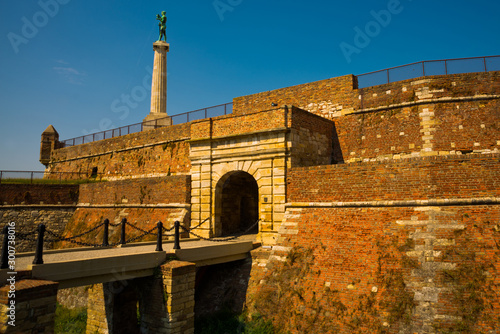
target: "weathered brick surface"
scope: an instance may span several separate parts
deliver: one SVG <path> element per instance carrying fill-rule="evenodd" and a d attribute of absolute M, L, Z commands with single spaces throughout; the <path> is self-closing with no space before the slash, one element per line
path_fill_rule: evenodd
<path fill-rule="evenodd" d="M 310 262 L 303 264 L 309 271 L 299 278 L 289 278 L 302 299 L 283 299 L 283 304 L 296 303 L 299 311 L 295 314 L 280 312 L 265 314 L 271 318 L 289 316 L 289 323 L 297 327 L 286 328 L 294 333 L 310 324 L 312 314 L 319 313 L 314 326 L 327 324 L 339 332 L 372 332 L 384 328 L 390 333 L 404 332 L 435 333 L 436 329 L 481 328 L 486 332 L 497 330 L 499 322 L 500 303 L 498 299 L 500 278 L 500 242 L 500 210 L 498 206 L 500 173 L 499 154 L 487 155 L 466 155 L 459 157 L 436 157 L 418 158 L 396 162 L 378 162 L 289 169 L 287 176 L 287 209 L 279 231 L 278 243 L 268 255 L 270 260 L 284 260 L 290 249 L 312 250 Z M 255 254 L 248 296 L 253 301 L 269 288 L 280 266 L 260 258 Z M 294 254 L 293 258 L 286 260 L 288 271 L 293 270 Z M 405 314 L 411 317 L 407 324 L 404 320 Z M 478 299 L 471 298 L 471 294 L 481 295 Z M 327 291 L 338 291 L 332 295 Z M 333 316 L 323 318 L 327 313 Z"/>
<path fill-rule="evenodd" d="M 90 175 L 93 168 L 97 167 L 97 173 L 108 179 L 125 178 L 139 175 L 150 176 L 165 175 L 169 173 L 176 174 L 185 174 L 190 170 L 189 153 L 189 147 L 185 140 L 189 139 L 190 133 L 189 123 L 166 127 L 158 129 L 135 133 L 123 136 L 55 150 L 52 153 L 52 158 L 48 170 L 56 172 L 78 172 Z"/>
<path fill-rule="evenodd" d="M 289 115 L 291 127 L 290 144 L 291 166 L 309 166 L 330 164 L 332 161 L 332 146 L 334 134 L 334 126 L 333 122 L 303 110 L 296 108 L 291 108 Z"/>
<path fill-rule="evenodd" d="M 79 203 L 98 204 L 143 204 L 190 203 L 190 197 L 191 177 L 188 175 L 173 176 L 152 178 L 134 179 L 99 183 L 83 184 L 80 187 L 80 194 Z"/>
<path fill-rule="evenodd" d="M 319 104 L 339 106 L 352 106 L 354 100 L 353 89 L 357 87 L 356 78 L 350 74 L 342 77 L 333 78 L 314 82 L 260 93 L 239 97 L 233 99 L 233 114 L 242 114 L 254 111 L 269 110 L 273 102 L 281 107 L 285 105 L 294 105 L 302 109 L 310 110 L 307 106 L 311 104 Z"/>
<path fill-rule="evenodd" d="M 87 184 L 81 185 L 79 205 L 64 230 L 63 235 L 67 237 L 82 233 L 102 223 L 105 219 L 109 219 L 112 224 L 118 224 L 124 217 L 129 222 L 142 229 L 149 230 L 155 227 L 158 221 L 163 222 L 165 228 L 170 228 L 174 221 L 178 220 L 185 225 L 189 224 L 188 218 L 188 210 L 187 206 L 190 202 L 190 192 L 191 187 L 190 176 L 180 175 L 154 178 L 121 180 Z M 91 233 L 84 235 L 79 241 L 94 243 L 102 242 L 103 229 L 99 228 Z M 121 226 L 109 226 L 109 242 L 114 243 L 120 240 Z M 127 225 L 126 232 L 127 239 L 133 238 L 143 233 Z M 155 236 L 149 235 L 140 240 L 155 240 Z M 75 247 L 75 245 L 67 242 L 58 246 Z"/>
<path fill-rule="evenodd" d="M 380 303 L 374 305 L 373 312 L 366 308 L 364 315 L 374 317 L 373 321 L 381 325 L 385 322 L 391 325 L 389 332 L 396 333 L 402 328 L 420 333 L 434 333 L 433 326 L 442 323 L 454 323 L 462 306 L 453 293 L 463 286 L 456 282 L 443 281 L 445 271 L 461 266 L 466 269 L 479 264 L 484 268 L 488 268 L 488 279 L 474 287 L 474 293 L 481 293 L 481 302 L 491 305 L 474 324 L 492 330 L 499 324 L 495 316 L 500 310 L 500 306 L 497 295 L 500 278 L 500 264 L 498 260 L 498 232 L 500 213 L 498 206 L 474 205 L 443 207 L 381 207 L 359 208 L 323 208 L 313 207 L 288 210 L 287 224 L 296 223 L 296 233 L 283 233 L 280 245 L 288 247 L 298 246 L 313 250 L 314 260 L 311 264 L 313 274 L 303 279 L 309 284 L 302 287 L 306 293 L 303 297 L 307 299 L 322 296 L 326 287 L 333 291 L 338 291 L 338 301 L 347 307 L 347 312 L 333 322 L 339 323 L 345 334 L 351 331 L 346 325 L 351 319 L 349 314 L 361 306 L 360 301 L 369 296 L 375 296 Z M 389 321 L 391 307 L 384 306 L 384 301 L 397 303 L 409 296 L 415 305 L 411 312 L 411 325 L 404 325 L 400 320 L 393 322 Z M 405 290 L 391 290 L 387 284 L 396 280 L 398 271 L 402 273 Z M 468 248 L 478 250 L 474 257 L 470 254 L 450 256 Z M 398 257 L 391 258 L 390 248 Z M 489 295 L 482 290 L 494 289 Z M 473 248 L 479 244 L 484 244 L 483 248 Z M 325 310 L 334 314 L 336 309 Z M 481 231 L 473 233 L 474 229 Z"/>
<path fill-rule="evenodd" d="M 79 185 L 59 185 L 37 184 L 0 184 L 0 204 L 6 205 L 7 204 L 11 205 L 22 204 L 72 204 L 78 201 L 78 193 Z"/>
<path fill-rule="evenodd" d="M 351 202 L 374 201 L 391 201 L 466 198 L 477 197 L 500 197 L 500 154 L 484 155 L 471 155 L 417 158 L 396 162 L 374 162 L 359 164 L 348 164 L 301 168 L 292 168 L 287 175 L 287 202 Z"/>

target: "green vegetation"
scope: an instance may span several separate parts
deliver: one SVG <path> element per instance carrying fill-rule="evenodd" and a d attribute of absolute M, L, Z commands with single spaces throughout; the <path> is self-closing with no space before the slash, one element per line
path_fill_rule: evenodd
<path fill-rule="evenodd" d="M 87 315 L 87 309 L 83 308 L 69 309 L 58 303 L 57 302 L 55 323 L 55 327 L 54 334 L 76 334 L 85 333 L 86 329 Z"/>
<path fill-rule="evenodd" d="M 212 316 L 202 318 L 195 321 L 195 334 L 233 333 L 240 334 L 279 334 L 273 327 L 272 323 L 270 321 L 266 321 L 259 315 L 255 315 L 248 317 L 244 314 L 236 315 L 227 310 L 224 310 Z"/>

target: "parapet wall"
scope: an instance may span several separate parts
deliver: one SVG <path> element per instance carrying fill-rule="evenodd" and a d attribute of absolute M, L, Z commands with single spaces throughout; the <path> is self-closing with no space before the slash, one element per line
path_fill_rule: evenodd
<path fill-rule="evenodd" d="M 318 110 L 336 108 L 340 105 L 340 109 L 347 108 L 353 108 L 355 104 L 356 98 L 354 91 L 357 87 L 357 81 L 355 76 L 351 75 L 344 76 L 312 82 L 255 94 L 239 97 L 233 99 L 233 114 L 243 114 L 257 110 L 266 110 L 270 109 L 273 103 L 281 107 L 285 105 L 293 105 L 306 110 L 319 114 Z M 315 111 L 311 106 L 317 106 Z"/>
<path fill-rule="evenodd" d="M 433 200 L 472 199 L 496 197 L 500 197 L 500 154 L 492 154 L 476 155 L 471 154 L 458 156 L 414 158 L 402 161 L 359 163 L 301 168 L 291 168 L 287 174 L 287 202 L 335 202 L 348 204 L 354 202 L 406 201 L 414 201 Z"/>
<path fill-rule="evenodd" d="M 314 159 L 315 154 L 297 151 L 298 147 L 291 148 L 290 152 L 302 166 L 343 162 L 347 163 L 429 156 L 459 155 L 466 153 L 500 153 L 500 120 L 498 111 L 500 107 L 500 72 L 492 72 L 433 76 L 406 80 L 357 90 L 356 77 L 349 75 L 236 98 L 233 103 L 233 114 L 128 135 L 81 145 L 53 150 L 48 171 L 80 172 L 91 175 L 92 171 L 107 179 L 160 176 L 175 174 L 188 174 L 191 169 L 190 150 L 193 142 L 208 138 L 235 137 L 262 131 L 294 127 L 290 116 L 282 116 L 285 105 L 301 109 L 335 122 L 332 136 L 321 127 L 310 126 L 294 133 L 295 139 L 316 142 L 306 147 L 331 155 L 329 159 Z M 316 136 L 329 135 L 334 145 L 324 140 Z M 306 113 L 304 117 L 310 123 L 315 118 Z M 279 105 L 273 110 L 272 103 Z"/>
<path fill-rule="evenodd" d="M 190 171 L 189 146 L 186 141 L 190 136 L 190 124 L 181 124 L 163 128 L 135 133 L 123 136 L 54 150 L 47 171 L 56 172 L 79 172 L 90 176 L 95 168 L 98 175 L 106 179 L 115 179 L 135 177 L 147 177 L 166 176 L 172 174 L 186 174 Z"/>
<path fill-rule="evenodd" d="M 76 203 L 78 199 L 79 189 L 79 185 L 62 185 L 40 184 L 0 184 L 0 205 L 11 205 L 48 204 L 71 204 Z"/>
<path fill-rule="evenodd" d="M 102 223 L 104 219 L 109 219 L 112 224 L 118 224 L 124 217 L 129 222 L 144 230 L 149 230 L 155 227 L 160 220 L 166 228 L 170 228 L 176 220 L 185 225 L 189 224 L 191 184 L 191 177 L 187 175 L 178 175 L 152 178 L 132 179 L 85 184 L 81 184 L 79 201 L 74 214 L 64 230 L 64 236 L 73 236 L 89 230 Z M 84 236 L 79 240 L 90 243 L 99 243 L 102 239 L 103 228 L 101 228 Z M 109 242 L 113 243 L 119 240 L 121 231 L 120 226 L 109 226 Z M 141 231 L 128 226 L 126 234 L 128 239 L 141 235 Z M 140 241 L 155 240 L 155 235 L 148 235 Z M 62 247 L 74 247 L 75 245 L 66 242 Z"/>
<path fill-rule="evenodd" d="M 346 76 L 235 98 L 233 109 L 235 114 L 247 113 L 252 110 L 267 109 L 273 103 L 280 105 L 289 104 L 334 121 L 338 140 L 338 147 L 334 147 L 337 157 L 342 157 L 344 162 L 351 162 L 409 158 L 413 157 L 439 155 L 451 155 L 474 152 L 481 153 L 500 152 L 500 120 L 498 116 L 500 92 L 500 72 L 496 72 L 458 74 L 426 77 L 407 80 L 361 89 L 356 88 L 355 76 Z"/>
<path fill-rule="evenodd" d="M 287 204 L 277 243 L 265 268 L 258 257 L 252 271 L 248 297 L 256 311 L 292 331 L 304 332 L 311 324 L 335 329 L 340 333 L 383 331 L 388 333 L 413 332 L 430 333 L 461 328 L 480 329 L 485 332 L 498 329 L 500 268 L 498 257 L 500 253 L 500 154 L 472 155 L 416 158 L 403 161 L 371 162 L 289 169 L 287 175 Z M 284 305 L 293 305 L 298 312 L 288 314 Z"/>

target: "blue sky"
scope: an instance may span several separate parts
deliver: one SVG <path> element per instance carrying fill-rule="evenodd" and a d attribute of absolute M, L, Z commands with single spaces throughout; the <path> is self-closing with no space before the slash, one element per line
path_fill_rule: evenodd
<path fill-rule="evenodd" d="M 172 115 L 214 105 L 230 102 L 235 97 L 348 74 L 359 74 L 423 60 L 495 55 L 500 54 L 500 3 L 492 0 L 465 1 L 397 0 L 372 1 L 362 0 L 337 2 L 331 1 L 195 0 L 191 1 L 41 0 L 1 0 L 0 5 L 0 170 L 43 170 L 43 166 L 38 162 L 40 135 L 49 124 L 54 125 L 63 140 L 88 133 L 140 122 L 149 112 L 150 71 L 153 61 L 152 43 L 159 37 L 155 16 L 163 10 L 167 12 L 167 41 L 171 44 L 168 59 L 168 113 Z M 127 108 L 129 113 L 117 112 L 121 97 L 133 93 L 135 98 Z M 358 30 L 369 34 L 368 39 L 357 38 Z"/>

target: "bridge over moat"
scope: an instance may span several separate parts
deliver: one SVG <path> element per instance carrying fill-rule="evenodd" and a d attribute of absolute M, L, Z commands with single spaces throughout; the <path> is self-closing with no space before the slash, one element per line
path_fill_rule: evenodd
<path fill-rule="evenodd" d="M 146 332 L 157 333 L 183 333 L 191 331 L 194 327 L 194 301 L 196 267 L 225 263 L 245 259 L 256 244 L 248 239 L 228 241 L 215 242 L 197 239 L 181 239 L 181 249 L 174 249 L 174 241 L 163 241 L 162 246 L 163 250 L 157 251 L 157 242 L 147 242 L 123 245 L 122 247 L 98 249 L 90 248 L 63 249 L 46 251 L 43 257 L 44 264 L 33 264 L 36 255 L 34 252 L 17 254 L 15 271 L 8 269 L 0 270 L 2 282 L 8 281 L 9 277 L 22 278 L 15 284 L 16 301 L 16 327 L 8 326 L 6 320 L 2 320 L 2 333 L 18 333 L 20 328 L 36 329 L 40 332 L 51 332 L 53 325 L 57 290 L 71 287 L 92 285 L 89 292 L 87 332 L 124 333 Z M 8 315 L 10 284 L 0 289 L 0 298 L 2 314 Z M 140 314 L 140 326 L 129 318 L 137 319 L 138 309 Z"/>

